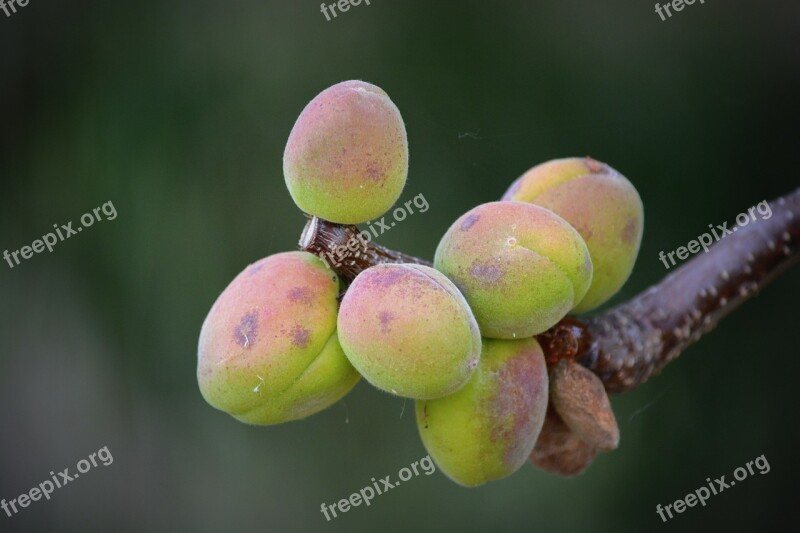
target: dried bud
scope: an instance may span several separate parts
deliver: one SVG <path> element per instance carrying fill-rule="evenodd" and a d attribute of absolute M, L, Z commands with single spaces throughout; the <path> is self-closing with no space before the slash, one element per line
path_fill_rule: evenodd
<path fill-rule="evenodd" d="M 571 477 L 579 474 L 589 467 L 597 454 L 597 449 L 577 436 L 561 419 L 551 407 L 547 413 L 544 424 L 530 458 L 531 463 L 545 471 L 567 477 Z"/>
<path fill-rule="evenodd" d="M 601 450 L 608 451 L 615 449 L 619 443 L 619 429 L 602 381 L 592 372 L 574 361 L 564 360 L 553 367 L 550 373 L 551 399 L 552 405 L 568 427 L 584 440 Z"/>

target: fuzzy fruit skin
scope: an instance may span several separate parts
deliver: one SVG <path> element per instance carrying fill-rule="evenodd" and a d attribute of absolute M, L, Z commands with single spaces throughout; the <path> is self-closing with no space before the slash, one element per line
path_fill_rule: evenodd
<path fill-rule="evenodd" d="M 567 314 L 584 296 L 592 280 L 592 264 L 588 250 L 582 238 L 567 222 L 547 209 L 527 203 L 504 201 L 480 205 L 460 217 L 449 229 L 440 242 L 435 253 L 434 265 L 457 285 L 472 307 L 484 337 L 509 339 L 529 337 L 544 332 Z"/>
<path fill-rule="evenodd" d="M 455 392 L 467 382 L 478 364 L 481 352 L 481 339 L 477 323 L 466 301 L 455 286 L 443 275 L 428 266 L 385 264 L 372 267 L 359 274 L 347 291 L 341 305 L 338 321 L 339 338 L 345 353 L 355 368 L 372 384 L 380 389 L 400 396 L 418 399 L 438 398 Z"/>
<path fill-rule="evenodd" d="M 197 377 L 201 393 L 208 403 L 244 422 L 255 424 L 275 424 L 306 417 L 332 405 L 352 389 L 360 377 L 344 355 L 336 335 L 337 298 L 340 288 L 339 278 L 316 257 L 306 252 L 288 252 L 267 257 L 249 266 L 234 279 L 214 303 L 202 327 L 199 340 Z"/>
<path fill-rule="evenodd" d="M 358 224 L 374 219 L 384 214 L 398 200 L 406 181 L 408 170 L 408 146 L 405 126 L 398 109 L 383 90 L 372 84 L 354 80 L 337 84 L 323 91 L 312 100 L 300 114 L 289 136 L 283 159 L 284 177 L 291 196 L 301 210 L 329 221 L 344 224 Z"/>
<path fill-rule="evenodd" d="M 568 221 L 583 237 L 590 251 L 594 268 L 594 274 L 591 286 L 582 300 L 573 310 L 577 313 L 589 311 L 603 304 L 618 291 L 629 277 L 639 252 L 644 226 L 644 214 L 642 202 L 634 186 L 621 174 L 606 164 L 587 158 L 570 158 L 550 161 L 532 168 L 515 181 L 502 199 L 529 202 L 549 209 Z"/>
<path fill-rule="evenodd" d="M 467 385 L 456 393 L 441 399 L 416 402 L 417 427 L 426 449 L 439 467 L 447 476 L 463 486 L 476 486 L 511 475 L 525 463 L 535 444 L 543 424 L 548 402 L 548 379 L 546 365 L 541 348 L 534 338 L 518 340 L 504 340 L 484 339 L 484 349 L 479 367 Z"/>

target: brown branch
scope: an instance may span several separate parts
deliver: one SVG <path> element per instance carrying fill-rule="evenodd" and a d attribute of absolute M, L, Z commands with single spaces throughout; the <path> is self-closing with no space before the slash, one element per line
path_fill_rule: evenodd
<path fill-rule="evenodd" d="M 349 285 L 360 272 L 372 266 L 387 263 L 411 263 L 432 266 L 431 262 L 388 249 L 369 241 L 363 234 L 369 236 L 369 232 L 361 232 L 355 225 L 339 225 L 313 216 L 305 226 L 299 244 L 300 249 L 318 256 Z"/>
<path fill-rule="evenodd" d="M 567 317 L 548 331 L 538 336 L 550 365 L 562 359 L 575 359 L 598 375 L 609 392 L 623 392 L 642 384 L 719 323 L 726 316 L 800 259 L 800 188 L 770 203 L 772 215 L 769 219 L 759 219 L 718 241 L 708 252 L 698 255 L 657 284 L 625 303 L 585 321 Z M 381 247 L 362 238 L 357 227 L 335 224 L 313 217 L 307 225 L 300 240 L 300 248 L 320 256 L 348 283 L 363 270 L 379 263 L 402 263 L 431 264 L 426 261 Z"/>
<path fill-rule="evenodd" d="M 603 381 L 608 392 L 622 392 L 638 386 L 673 360 L 745 301 L 753 296 L 777 276 L 800 260 L 800 188 L 770 203 L 772 215 L 769 219 L 755 221 L 722 239 L 707 252 L 700 254 L 659 283 L 627 302 L 588 321 L 588 331 L 593 340 L 589 349 L 580 362 L 595 372 Z"/>

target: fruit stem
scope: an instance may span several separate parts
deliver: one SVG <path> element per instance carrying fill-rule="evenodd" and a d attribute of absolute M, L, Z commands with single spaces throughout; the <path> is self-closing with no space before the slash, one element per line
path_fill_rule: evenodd
<path fill-rule="evenodd" d="M 364 234 L 369 235 L 367 231 L 362 232 L 354 225 L 343 225 L 334 223 L 313 216 L 307 223 L 303 231 L 299 244 L 300 250 L 309 252 L 321 258 L 344 282 L 347 287 L 360 272 L 372 266 L 388 263 L 408 263 L 432 266 L 431 262 L 385 248 L 370 241 Z"/>
<path fill-rule="evenodd" d="M 725 317 L 787 269 L 800 261 L 800 187 L 793 192 L 770 202 L 771 216 L 738 228 L 712 246 L 707 253 L 696 256 L 663 280 L 628 301 L 597 316 L 583 320 L 568 316 L 546 332 L 537 336 L 550 366 L 563 359 L 574 359 L 599 376 L 608 392 L 617 393 L 630 390 L 644 383 L 717 325 Z M 364 269 L 383 263 L 411 263 L 431 266 L 430 262 L 382 247 L 363 238 L 356 226 L 336 224 L 314 217 L 307 223 L 300 241 L 300 249 L 318 255 L 348 284 Z"/>

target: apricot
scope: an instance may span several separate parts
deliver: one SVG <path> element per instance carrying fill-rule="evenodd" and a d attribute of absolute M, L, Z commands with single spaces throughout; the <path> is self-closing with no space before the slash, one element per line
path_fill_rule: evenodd
<path fill-rule="evenodd" d="M 333 404 L 351 390 L 360 377 L 344 355 L 337 338 L 336 325 L 340 280 L 316 257 L 306 252 L 289 252 L 270 256 L 249 266 L 234 279 L 216 300 L 203 324 L 199 339 L 197 377 L 201 393 L 208 403 L 244 422 L 255 424 L 275 424 L 306 417 Z"/>
<path fill-rule="evenodd" d="M 568 158 L 546 162 L 530 169 L 514 182 L 504 196 L 503 200 L 525 201 L 547 208 L 568 221 L 583 237 L 591 254 L 594 271 L 592 283 L 585 296 L 575 307 L 574 312 L 579 313 L 592 310 L 610 299 L 623 285 L 631 273 L 639 251 L 644 225 L 644 216 L 642 203 L 638 193 L 629 180 L 609 166 L 589 158 Z"/>
<path fill-rule="evenodd" d="M 425 448 L 442 471 L 457 483 L 467 486 L 475 486 L 511 475 L 526 462 L 536 442 L 543 423 L 548 403 L 548 378 L 545 360 L 541 348 L 535 338 L 516 340 L 501 340 L 485 339 L 480 365 L 467 385 L 453 395 L 434 400 L 419 400 L 416 404 L 417 426 Z"/>
<path fill-rule="evenodd" d="M 547 209 L 528 203 L 506 201 L 482 204 L 462 216 L 449 228 L 437 247 L 434 261 L 435 267 L 449 277 L 463 293 L 475 314 L 484 337 L 509 339 L 529 337 L 544 332 L 560 320 L 584 297 L 592 278 L 592 261 L 583 239 L 567 222 Z"/>
<path fill-rule="evenodd" d="M 339 338 L 345 353 L 355 368 L 375 387 L 399 396 L 428 399 L 441 397 L 456 391 L 466 383 L 477 366 L 481 351 L 481 340 L 477 323 L 467 303 L 454 284 L 443 275 L 430 267 L 407 264 L 384 264 L 369 268 L 358 275 L 343 298 L 338 319 Z"/>
<path fill-rule="evenodd" d="M 290 133 L 283 158 L 284 178 L 292 198 L 301 210 L 324 219 L 341 224 L 358 224 L 377 218 L 391 208 L 399 197 L 405 184 L 408 170 L 408 145 L 405 127 L 398 109 L 383 90 L 376 86 L 362 81 L 345 81 L 320 92 L 303 110 Z"/>

